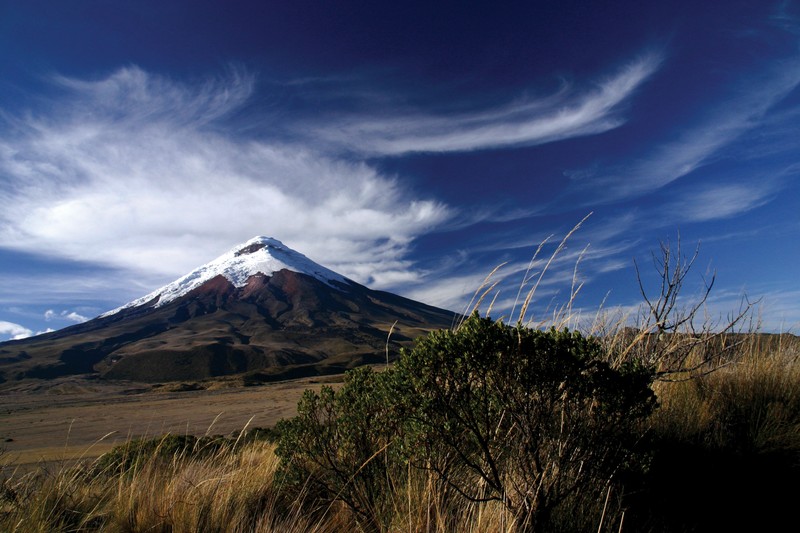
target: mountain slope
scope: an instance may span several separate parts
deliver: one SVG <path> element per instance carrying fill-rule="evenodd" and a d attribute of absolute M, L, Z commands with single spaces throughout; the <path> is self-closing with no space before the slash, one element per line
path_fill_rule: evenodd
<path fill-rule="evenodd" d="M 28 339 L 0 344 L 0 379 L 50 378 L 72 374 L 92 374 L 101 378 L 149 381 L 192 380 L 243 373 L 259 379 L 276 379 L 342 371 L 358 364 L 385 361 L 387 336 L 394 323 L 389 352 L 396 353 L 397 347 L 430 330 L 452 326 L 455 314 L 385 292 L 371 290 L 313 262 L 274 239 L 259 236 L 156 291 L 86 323 Z"/>

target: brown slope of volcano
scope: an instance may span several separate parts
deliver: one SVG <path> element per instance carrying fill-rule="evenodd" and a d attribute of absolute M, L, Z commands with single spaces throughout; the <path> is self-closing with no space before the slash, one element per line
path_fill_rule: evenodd
<path fill-rule="evenodd" d="M 100 378 L 145 381 L 193 380 L 240 373 L 258 374 L 261 379 L 277 379 L 341 371 L 360 364 L 385 360 L 387 335 L 393 324 L 397 322 L 391 338 L 391 352 L 429 330 L 450 327 L 454 319 L 453 313 L 388 293 L 371 290 L 356 284 L 342 285 L 339 291 L 309 276 L 288 270 L 282 270 L 270 276 L 257 275 L 250 278 L 245 286 L 237 288 L 222 276 L 215 277 L 186 295 L 161 307 L 149 305 L 129 309 L 62 330 L 28 339 L 0 344 L 0 378 L 4 381 L 31 378 L 49 378 L 72 374 L 93 374 Z"/>

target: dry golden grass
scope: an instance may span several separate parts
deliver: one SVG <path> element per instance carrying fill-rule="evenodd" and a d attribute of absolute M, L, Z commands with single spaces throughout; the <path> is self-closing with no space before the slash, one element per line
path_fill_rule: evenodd
<path fill-rule="evenodd" d="M 92 473 L 93 464 L 63 468 L 51 473 L 46 470 L 4 480 L 4 498 L 0 528 L 4 531 L 170 531 L 174 532 L 219 531 L 244 532 L 329 531 L 324 524 L 313 524 L 302 516 L 278 510 L 278 498 L 271 481 L 277 463 L 271 446 L 263 442 L 249 444 L 237 452 L 231 446 L 210 457 L 194 458 L 177 453 L 171 457 L 163 458 L 153 454 L 124 472 Z"/>
<path fill-rule="evenodd" d="M 800 450 L 800 339 L 790 335 L 773 336 L 750 334 L 735 336 L 733 353 L 728 353 L 713 371 L 688 380 L 655 383 L 656 391 L 661 399 L 661 407 L 653 417 L 654 428 L 659 433 L 686 441 L 700 441 L 712 447 L 764 452 L 780 450 Z"/>
<path fill-rule="evenodd" d="M 96 472 L 97 461 L 76 466 L 48 469 L 3 479 L 0 513 L 0 530 L 12 532 L 77 531 L 238 532 L 332 532 L 358 529 L 354 518 L 344 506 L 333 505 L 325 509 L 310 510 L 299 501 L 285 502 L 273 481 L 278 462 L 272 445 L 262 441 L 243 444 L 238 450 L 231 444 L 209 457 L 197 458 L 178 453 L 166 458 L 155 452 L 123 471 Z M 467 532 L 513 531 L 513 520 L 499 504 L 474 504 L 463 502 L 458 506 L 443 501 L 437 484 L 426 474 L 411 470 L 404 490 L 396 495 L 391 531 Z"/>
<path fill-rule="evenodd" d="M 12 532 L 76 531 L 236 532 L 357 531 L 356 521 L 346 506 L 335 504 L 320 510 L 299 499 L 289 502 L 273 480 L 278 465 L 273 445 L 264 441 L 230 442 L 208 454 L 181 451 L 165 456 L 157 451 L 136 460 L 128 469 L 98 471 L 99 460 L 86 460 L 76 465 L 49 462 L 29 472 L 6 470 L 0 490 L 0 530 Z M 671 484 L 670 491 L 679 492 L 698 482 L 689 469 L 665 481 L 663 471 L 679 470 L 668 461 L 684 461 L 697 454 L 694 470 L 710 458 L 719 457 L 719 469 L 724 470 L 733 457 L 772 457 L 776 452 L 796 459 L 800 450 L 800 343 L 796 337 L 750 334 L 736 337 L 736 350 L 727 352 L 725 363 L 714 371 L 687 380 L 655 383 L 661 405 L 650 420 L 656 455 L 678 447 L 682 452 L 662 462 L 662 472 L 654 482 Z M 499 502 L 480 503 L 465 501 L 444 490 L 430 473 L 409 469 L 405 479 L 397 480 L 388 531 L 407 532 L 513 532 L 519 524 Z M 624 493 L 611 492 L 607 502 L 577 502 L 563 518 L 563 531 L 577 530 L 576 523 L 592 523 L 597 531 L 667 531 L 671 528 L 647 516 L 660 504 L 663 493 L 649 495 L 659 501 L 631 502 Z M 766 489 L 762 486 L 749 486 L 750 480 L 742 476 L 741 485 L 730 489 L 750 495 Z M 785 468 L 788 463 L 779 463 L 774 468 Z"/>

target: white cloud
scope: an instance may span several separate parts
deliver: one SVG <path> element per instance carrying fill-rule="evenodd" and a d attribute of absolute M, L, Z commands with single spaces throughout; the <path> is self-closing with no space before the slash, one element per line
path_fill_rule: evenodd
<path fill-rule="evenodd" d="M 20 114 L 7 122 L 10 127 L 0 134 L 0 170 L 7 181 L 0 189 L 0 246 L 131 270 L 152 277 L 178 275 L 219 255 L 233 244 L 261 234 L 270 235 L 356 280 L 392 278 L 401 267 L 410 241 L 452 217 L 453 211 L 439 202 L 418 197 L 367 164 L 324 157 L 303 146 L 280 145 L 252 139 L 242 139 L 222 130 L 216 119 L 237 110 L 250 92 L 252 81 L 239 72 L 193 89 L 134 68 L 121 70 L 104 79 L 93 81 L 58 80 L 68 94 L 49 104 L 47 114 Z"/>
<path fill-rule="evenodd" d="M 776 191 L 776 186 L 768 181 L 749 184 L 723 184 L 706 187 L 700 190 L 690 191 L 684 194 L 683 199 L 670 205 L 666 208 L 669 213 L 680 213 L 681 217 L 689 221 L 706 221 L 731 217 L 764 205 L 773 197 Z"/>
<path fill-rule="evenodd" d="M 489 271 L 477 272 L 443 278 L 437 281 L 431 280 L 424 284 L 404 292 L 406 297 L 460 313 L 465 313 L 471 311 L 467 307 L 475 293 L 481 286 L 491 269 Z"/>
<path fill-rule="evenodd" d="M 0 335 L 9 336 L 11 340 L 18 340 L 33 336 L 33 331 L 18 324 L 5 321 L 0 321 Z"/>
<path fill-rule="evenodd" d="M 761 321 L 761 327 L 766 331 L 791 333 L 795 335 L 800 335 L 800 300 L 800 290 L 775 290 L 764 294 L 759 310 L 764 315 L 760 315 Z"/>
<path fill-rule="evenodd" d="M 118 69 L 105 78 L 93 80 L 82 80 L 60 76 L 53 78 L 54 82 L 72 93 L 73 111 L 86 120 L 98 119 L 104 120 L 110 117 L 123 118 L 127 121 L 143 124 L 163 121 L 193 127 L 207 125 L 235 111 L 249 99 L 253 92 L 255 80 L 251 74 L 241 68 L 229 67 L 225 75 L 214 78 L 207 77 L 190 84 L 177 84 L 164 77 L 154 76 L 135 66 Z"/>
<path fill-rule="evenodd" d="M 628 254 L 639 241 L 623 237 L 633 226 L 640 226 L 639 217 L 633 213 L 624 213 L 599 219 L 589 216 L 564 244 L 563 248 L 551 259 L 561 241 L 570 230 L 568 226 L 547 228 L 540 224 L 536 235 L 515 236 L 489 243 L 482 242 L 479 235 L 477 244 L 470 244 L 455 254 L 449 261 L 442 257 L 440 266 L 424 273 L 416 284 L 409 284 L 404 294 L 408 297 L 464 313 L 469 302 L 491 271 L 502 264 L 495 272 L 489 284 L 499 282 L 482 306 L 484 311 L 496 294 L 493 314 L 509 316 L 513 309 L 515 319 L 521 302 L 536 283 L 534 302 L 538 313 L 544 309 L 566 305 L 569 300 L 571 291 L 581 284 L 592 283 L 598 276 L 633 267 Z M 528 260 L 518 261 L 522 249 L 527 249 L 531 255 Z M 504 258 L 517 258 L 502 265 Z M 539 254 L 532 258 L 541 244 Z"/>
<path fill-rule="evenodd" d="M 501 107 L 469 113 L 436 116 L 405 111 L 402 116 L 368 117 L 352 117 L 324 124 L 304 123 L 298 134 L 311 136 L 330 145 L 359 153 L 393 155 L 415 152 L 448 152 L 477 150 L 491 148 L 537 145 L 563 139 L 599 133 L 618 127 L 624 122 L 618 108 L 660 67 L 661 57 L 656 54 L 645 55 L 630 63 L 614 76 L 600 82 L 593 91 L 581 95 L 565 89 L 554 95 L 538 100 L 522 100 Z"/>
<path fill-rule="evenodd" d="M 756 128 L 762 124 L 767 113 L 800 85 L 800 58 L 774 64 L 760 76 L 751 76 L 726 103 L 711 113 L 699 124 L 642 156 L 634 163 L 603 169 L 594 165 L 587 168 L 570 171 L 569 175 L 575 177 L 574 189 L 580 190 L 584 197 L 588 186 L 597 191 L 591 203 L 606 202 L 639 196 L 659 189 L 715 160 L 723 150 L 747 132 Z"/>
<path fill-rule="evenodd" d="M 89 318 L 78 313 L 74 311 L 66 312 L 68 311 L 63 311 L 61 314 L 62 317 L 69 321 L 77 323 L 81 323 L 85 322 L 89 320 Z"/>
<path fill-rule="evenodd" d="M 46 321 L 50 321 L 54 319 L 59 319 L 66 320 L 72 322 L 79 323 L 86 322 L 89 318 L 78 313 L 74 311 L 70 311 L 64 310 L 57 314 L 53 309 L 49 309 L 44 312 L 44 317 Z"/>

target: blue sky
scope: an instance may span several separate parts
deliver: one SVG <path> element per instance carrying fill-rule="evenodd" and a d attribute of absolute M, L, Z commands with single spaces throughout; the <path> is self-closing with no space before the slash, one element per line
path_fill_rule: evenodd
<path fill-rule="evenodd" d="M 380 2 L 38 1 L 0 2 L 0 340 L 64 327 L 133 300 L 256 235 L 269 235 L 359 282 L 461 312 L 488 272 L 502 262 L 494 315 L 508 312 L 538 244 L 549 238 L 531 272 L 536 275 L 565 233 L 591 213 L 548 269 L 537 291 L 533 318 L 545 317 L 568 299 L 575 275 L 582 286 L 574 308 L 590 320 L 598 307 L 632 313 L 641 300 L 633 266 L 637 260 L 649 288 L 657 282 L 648 261 L 661 240 L 680 241 L 690 256 L 699 241 L 700 254 L 685 288 L 686 303 L 701 290 L 703 278 L 716 272 L 716 284 L 704 312 L 712 321 L 738 309 L 743 296 L 760 301 L 757 317 L 766 331 L 800 330 L 800 180 L 800 7 L 797 2 Z"/>

